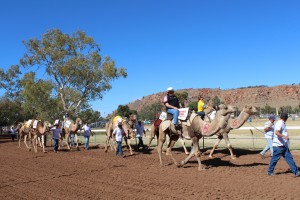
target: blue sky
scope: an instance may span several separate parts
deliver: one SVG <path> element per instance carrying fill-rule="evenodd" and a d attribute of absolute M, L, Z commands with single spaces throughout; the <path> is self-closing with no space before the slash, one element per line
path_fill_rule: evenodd
<path fill-rule="evenodd" d="M 123 105 L 145 96 L 164 91 L 171 86 L 175 89 L 198 88 L 217 88 L 226 89 L 260 85 L 274 86 L 284 84 L 300 83 L 299 77 L 300 67 L 300 1 L 293 0 L 165 0 L 28 0 L 1 0 L 0 5 L 0 23 L 1 27 L 0 38 L 0 67 L 6 69 L 12 65 L 17 64 L 25 51 L 22 41 L 31 38 L 38 38 L 48 30 L 58 28 L 64 32 L 70 34 L 79 29 L 84 31 L 101 45 L 101 55 L 108 55 L 115 60 L 118 67 L 126 67 L 129 76 L 125 79 L 118 79 L 112 83 L 113 88 L 105 94 L 103 99 L 92 102 L 93 109 L 100 111 L 104 116 L 117 109 L 118 105 Z"/>

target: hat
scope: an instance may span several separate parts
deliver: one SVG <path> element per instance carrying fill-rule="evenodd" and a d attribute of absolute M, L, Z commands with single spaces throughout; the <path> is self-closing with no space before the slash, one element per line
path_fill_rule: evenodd
<path fill-rule="evenodd" d="M 287 119 L 288 118 L 288 114 L 286 113 L 281 113 L 280 118 L 283 119 Z"/>
<path fill-rule="evenodd" d="M 270 121 L 272 118 L 272 120 L 276 120 L 276 117 L 274 115 L 270 115 L 269 117 Z"/>
<path fill-rule="evenodd" d="M 174 91 L 173 87 L 169 87 L 168 86 L 167 91 Z"/>

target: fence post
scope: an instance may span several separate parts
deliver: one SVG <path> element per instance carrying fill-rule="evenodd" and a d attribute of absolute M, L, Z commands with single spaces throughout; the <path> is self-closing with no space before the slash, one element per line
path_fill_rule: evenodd
<path fill-rule="evenodd" d="M 203 150 L 204 148 L 204 137 L 202 137 L 203 139 Z"/>

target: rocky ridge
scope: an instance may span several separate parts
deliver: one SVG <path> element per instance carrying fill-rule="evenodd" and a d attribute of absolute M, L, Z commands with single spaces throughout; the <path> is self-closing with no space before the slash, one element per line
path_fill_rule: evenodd
<path fill-rule="evenodd" d="M 300 102 L 300 85 L 280 85 L 271 87 L 263 86 L 244 88 L 233 89 L 229 90 L 215 89 L 206 88 L 192 89 L 182 89 L 175 92 L 188 92 L 188 102 L 197 101 L 198 94 L 203 94 L 204 98 L 208 98 L 212 99 L 216 96 L 223 102 L 227 105 L 233 105 L 241 109 L 245 105 L 251 105 L 257 107 L 264 107 L 267 105 L 279 108 L 283 106 L 292 106 L 292 108 L 299 106 Z M 139 111 L 146 105 L 150 105 L 157 102 L 162 103 L 164 97 L 167 92 L 161 92 L 146 96 L 139 100 L 136 100 L 128 104 L 129 108 L 135 110 Z"/>

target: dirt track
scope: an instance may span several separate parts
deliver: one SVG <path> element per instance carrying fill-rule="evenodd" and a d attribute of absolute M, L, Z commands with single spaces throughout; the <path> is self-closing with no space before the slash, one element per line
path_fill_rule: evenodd
<path fill-rule="evenodd" d="M 266 176 L 269 158 L 262 159 L 257 155 L 258 151 L 236 150 L 238 158 L 232 161 L 225 150 L 216 152 L 214 159 L 209 159 L 207 155 L 202 156 L 202 162 L 208 170 L 197 171 L 197 163 L 194 158 L 183 168 L 178 168 L 172 164 L 171 159 L 163 155 L 165 167 L 160 168 L 156 149 L 145 152 L 134 152 L 134 156 L 130 156 L 124 147 L 126 158 L 116 157 L 113 152 L 104 153 L 103 146 L 86 151 L 81 147 L 79 151 L 75 150 L 70 151 L 62 150 L 58 153 L 53 153 L 51 147 L 47 147 L 48 153 L 42 153 L 40 148 L 38 153 L 28 152 L 23 144 L 21 149 L 17 148 L 17 144 L 1 140 L 0 145 L 0 171 L 1 175 L 0 184 L 0 199 L 111 199 L 115 198 L 128 199 L 253 199 L 299 199 L 300 195 L 299 185 L 300 178 L 294 178 L 287 165 L 282 158 L 275 169 L 276 176 L 272 177 Z M 185 156 L 180 149 L 175 149 L 174 155 L 177 160 L 182 160 Z M 300 153 L 294 151 L 293 153 L 296 163 L 300 166 Z"/>

